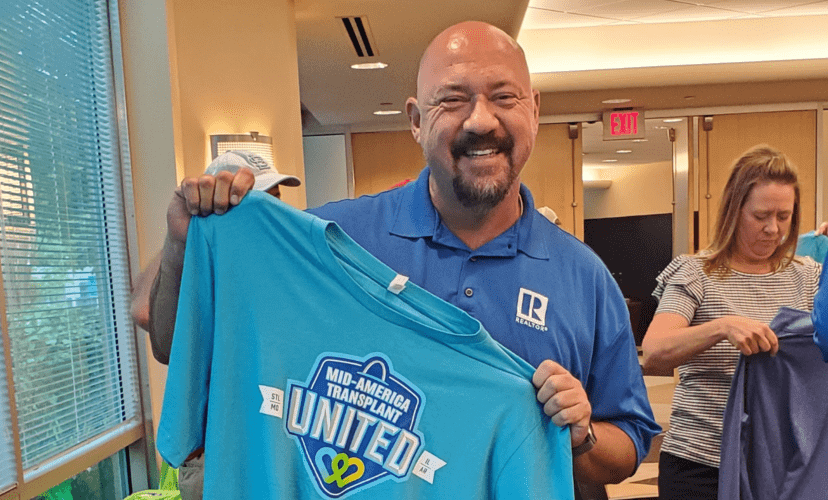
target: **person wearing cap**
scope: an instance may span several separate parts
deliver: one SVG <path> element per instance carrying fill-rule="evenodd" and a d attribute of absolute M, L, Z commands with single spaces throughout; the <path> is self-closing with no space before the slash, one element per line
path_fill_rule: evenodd
<path fill-rule="evenodd" d="M 141 274 L 134 288 L 131 313 L 135 321 L 140 327 L 149 332 L 153 356 L 161 363 L 168 364 L 172 340 L 171 335 L 165 335 L 169 330 L 165 325 L 175 325 L 175 307 L 150 311 L 150 294 L 163 275 L 167 273 L 172 277 L 180 280 L 181 266 L 162 266 L 164 251 L 174 251 L 179 248 L 179 244 L 171 240 L 168 234 L 164 250 L 158 254 Z M 280 173 L 261 156 L 252 152 L 241 150 L 230 150 L 218 156 L 208 165 L 203 175 L 212 178 L 230 179 L 241 170 L 250 171 L 255 178 L 251 189 L 266 192 L 281 200 L 280 186 L 299 187 L 302 181 L 297 177 Z M 182 196 L 179 188 L 175 196 Z M 177 302 L 176 298 L 171 298 L 173 305 Z M 172 223 L 168 213 L 168 224 Z M 183 242 L 179 249 L 183 250 Z"/>
<path fill-rule="evenodd" d="M 520 173 L 532 152 L 539 125 L 539 92 L 532 88 L 525 56 L 517 42 L 499 28 L 480 22 L 464 22 L 446 29 L 431 42 L 420 61 L 416 96 L 406 102 L 413 136 L 423 149 L 426 164 L 416 181 L 375 195 L 330 203 L 308 212 L 336 223 L 363 248 L 410 281 L 473 315 L 497 341 L 537 368 L 533 380 L 542 409 L 557 426 L 569 426 L 576 479 L 601 485 L 630 477 L 648 452 L 652 438 L 660 432 L 649 405 L 623 295 L 607 269 L 588 247 L 544 218 L 534 207 L 530 191 L 520 183 Z M 182 260 L 190 215 L 221 213 L 238 204 L 253 182 L 249 172 L 241 171 L 234 178 L 186 179 L 170 206 L 168 233 L 179 248 L 165 255 Z M 163 286 L 177 292 L 181 283 L 165 277 Z M 176 307 L 172 302 L 157 301 L 153 302 L 164 308 Z"/>
<path fill-rule="evenodd" d="M 168 235 L 164 248 L 151 262 L 139 277 L 133 292 L 132 307 L 131 313 L 136 323 L 149 333 L 154 358 L 162 364 L 169 364 L 169 355 L 172 343 L 171 329 L 165 326 L 175 324 L 176 307 L 166 308 L 150 311 L 150 298 L 153 289 L 159 300 L 177 304 L 177 295 L 171 298 L 165 294 L 165 289 L 157 287 L 160 280 L 168 276 L 180 282 L 182 271 L 182 265 L 164 265 L 164 252 L 184 251 L 179 244 L 170 239 Z M 281 174 L 262 157 L 252 152 L 241 150 L 230 150 L 216 157 L 205 170 L 204 175 L 213 178 L 226 178 L 235 176 L 241 169 L 253 173 L 254 181 L 251 189 L 265 192 L 281 200 L 280 186 L 299 187 L 302 181 L 296 176 Z M 199 449 L 187 458 L 179 470 L 179 489 L 182 500 L 198 500 L 202 499 L 204 456 L 203 449 Z M 176 195 L 181 196 L 180 190 L 176 190 Z"/>
<path fill-rule="evenodd" d="M 292 187 L 297 187 L 301 185 L 300 179 L 294 176 L 281 174 L 275 169 L 261 156 L 251 152 L 242 150 L 230 150 L 216 157 L 205 170 L 204 175 L 215 177 L 221 172 L 227 172 L 234 175 L 240 168 L 246 168 L 252 171 L 255 176 L 253 190 L 266 192 L 280 199 L 281 198 L 280 185 Z"/>

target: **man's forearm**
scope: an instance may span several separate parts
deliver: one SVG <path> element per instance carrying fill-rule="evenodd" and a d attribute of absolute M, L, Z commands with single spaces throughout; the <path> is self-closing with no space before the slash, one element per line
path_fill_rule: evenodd
<path fill-rule="evenodd" d="M 576 479 L 585 482 L 599 484 L 619 483 L 634 473 L 637 458 L 635 447 L 632 440 L 623 430 L 611 423 L 593 421 L 593 427 L 597 440 L 595 446 L 588 452 L 574 459 L 574 466 Z"/>
<path fill-rule="evenodd" d="M 150 293 L 164 252 L 159 252 L 151 261 L 147 267 L 141 272 L 137 279 L 133 288 L 131 300 L 131 314 L 135 323 L 144 330 L 149 331 L 149 309 Z"/>
<path fill-rule="evenodd" d="M 149 332 L 154 357 L 161 363 L 168 364 L 171 350 L 183 266 L 185 242 L 174 240 L 168 236 L 165 241 L 159 267 L 149 295 Z"/>

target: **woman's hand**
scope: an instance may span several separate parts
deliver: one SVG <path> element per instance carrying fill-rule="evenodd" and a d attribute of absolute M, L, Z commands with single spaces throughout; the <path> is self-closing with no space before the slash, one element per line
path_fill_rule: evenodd
<path fill-rule="evenodd" d="M 766 324 L 750 319 L 738 316 L 725 316 L 712 321 L 717 322 L 717 325 L 723 332 L 727 341 L 743 354 L 748 355 L 756 354 L 760 352 L 769 352 L 773 356 L 777 353 L 779 346 L 777 335 Z"/>

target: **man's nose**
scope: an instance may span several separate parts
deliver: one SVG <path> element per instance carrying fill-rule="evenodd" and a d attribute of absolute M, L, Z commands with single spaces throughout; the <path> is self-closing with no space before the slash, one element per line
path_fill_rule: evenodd
<path fill-rule="evenodd" d="M 485 135 L 494 130 L 498 127 L 499 121 L 492 104 L 488 99 L 483 96 L 479 96 L 474 99 L 472 109 L 470 114 L 464 123 L 464 130 L 481 136 Z"/>

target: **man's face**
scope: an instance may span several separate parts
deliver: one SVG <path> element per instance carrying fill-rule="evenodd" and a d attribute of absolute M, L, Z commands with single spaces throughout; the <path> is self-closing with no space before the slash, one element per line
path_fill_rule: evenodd
<path fill-rule="evenodd" d="M 481 37 L 463 31 L 435 40 L 424 58 L 418 81 L 418 100 L 409 99 L 408 108 L 415 138 L 422 147 L 432 175 L 441 189 L 451 188 L 463 206 L 491 208 L 500 202 L 518 177 L 533 148 L 538 128 L 539 93 L 532 90 L 525 62 L 519 49 L 495 34 Z"/>
<path fill-rule="evenodd" d="M 277 199 L 281 199 L 281 193 L 279 184 L 276 184 L 267 190 L 266 192 L 271 195 L 277 198 Z"/>

